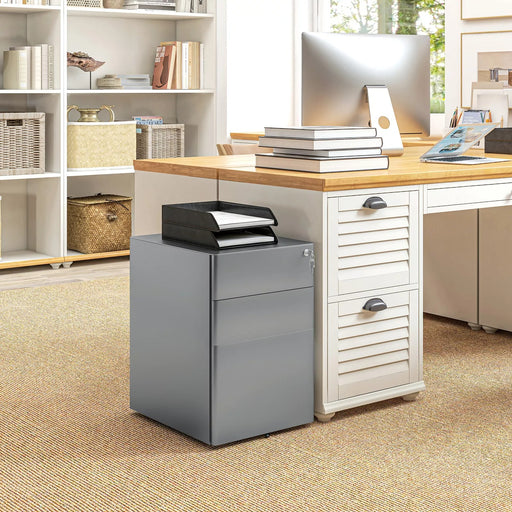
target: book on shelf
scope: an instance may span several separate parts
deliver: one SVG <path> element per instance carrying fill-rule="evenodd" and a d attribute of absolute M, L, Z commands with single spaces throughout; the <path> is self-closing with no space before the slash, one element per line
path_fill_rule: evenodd
<path fill-rule="evenodd" d="M 135 124 L 154 125 L 159 125 L 163 124 L 163 118 L 160 116 L 133 116 L 132 119 L 137 123 Z"/>
<path fill-rule="evenodd" d="M 116 77 L 120 79 L 122 89 L 151 89 L 152 85 L 151 80 L 149 74 L 120 74 Z"/>
<path fill-rule="evenodd" d="M 7 50 L 3 52 L 3 83 L 4 89 L 28 89 L 29 85 L 29 64 L 27 50 Z"/>
<path fill-rule="evenodd" d="M 325 139 L 304 139 L 290 138 L 270 137 L 264 136 L 259 138 L 259 144 L 261 147 L 280 148 L 307 150 L 336 150 L 360 148 L 382 148 L 382 138 L 378 137 L 352 138 L 342 139 L 343 138 Z"/>
<path fill-rule="evenodd" d="M 30 88 L 34 90 L 38 90 L 42 89 L 42 54 L 40 46 L 32 46 L 30 52 L 31 65 L 30 76 Z"/>
<path fill-rule="evenodd" d="M 171 89 L 174 73 L 176 58 L 176 45 L 162 45 L 157 47 L 155 59 L 152 86 L 153 89 Z"/>
<path fill-rule="evenodd" d="M 300 126 L 298 127 L 265 127 L 265 136 L 276 137 L 287 137 L 301 139 L 317 139 L 350 138 L 373 137 L 377 135 L 376 128 L 366 127 L 334 126 Z"/>
<path fill-rule="evenodd" d="M 382 155 L 382 148 L 366 148 L 344 149 L 309 150 L 281 148 L 273 148 L 273 153 L 277 155 L 293 155 L 309 157 L 310 156 L 327 157 L 325 158 L 341 157 L 364 156 Z"/>
<path fill-rule="evenodd" d="M 388 169 L 389 163 L 388 156 L 384 155 L 357 157 L 332 158 L 320 157 L 303 157 L 291 155 L 279 155 L 272 153 L 256 154 L 256 167 L 260 167 L 286 170 L 312 172 L 318 173 L 354 171 Z"/>
<path fill-rule="evenodd" d="M 128 9 L 137 10 L 137 9 L 144 10 L 158 10 L 175 11 L 175 4 L 162 3 L 138 2 L 124 4 L 124 9 Z"/>
<path fill-rule="evenodd" d="M 27 76 L 26 80 L 27 84 L 27 89 L 31 89 L 32 83 L 32 63 L 34 59 L 32 57 L 32 46 L 11 46 L 8 50 L 14 50 L 25 51 L 27 56 Z"/>

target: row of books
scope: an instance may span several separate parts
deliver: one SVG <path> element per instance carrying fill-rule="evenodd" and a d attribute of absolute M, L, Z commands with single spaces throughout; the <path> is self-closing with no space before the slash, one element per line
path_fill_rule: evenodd
<path fill-rule="evenodd" d="M 181 12 L 200 13 L 207 13 L 207 0 L 176 0 L 177 5 L 176 10 Z"/>
<path fill-rule="evenodd" d="M 264 136 L 259 139 L 259 146 L 274 148 L 272 153 L 256 154 L 256 167 L 270 168 L 321 173 L 332 172 L 388 169 L 389 163 L 388 157 L 382 154 L 382 138 L 376 136 L 376 128 L 364 127 L 330 126 L 304 126 L 300 127 L 266 127 Z"/>
<path fill-rule="evenodd" d="M 50 0 L 0 0 L 0 5 L 58 5 L 54 3 L 55 2 L 50 3 Z"/>
<path fill-rule="evenodd" d="M 48 44 L 40 44 L 29 46 L 12 46 L 10 49 L 3 52 L 3 89 L 22 89 L 45 90 L 54 88 L 54 55 L 53 46 Z"/>
<path fill-rule="evenodd" d="M 156 51 L 152 85 L 152 89 L 199 89 L 203 88 L 204 46 L 202 43 L 193 41 L 171 41 L 167 42 L 161 42 Z"/>

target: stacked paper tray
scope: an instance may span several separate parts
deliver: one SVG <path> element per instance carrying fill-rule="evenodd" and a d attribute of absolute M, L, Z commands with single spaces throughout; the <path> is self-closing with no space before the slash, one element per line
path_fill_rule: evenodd
<path fill-rule="evenodd" d="M 218 201 L 210 201 L 206 202 L 162 205 L 162 238 L 176 240 L 218 249 L 277 243 L 277 238 L 270 226 L 277 225 L 277 220 L 269 208 Z"/>

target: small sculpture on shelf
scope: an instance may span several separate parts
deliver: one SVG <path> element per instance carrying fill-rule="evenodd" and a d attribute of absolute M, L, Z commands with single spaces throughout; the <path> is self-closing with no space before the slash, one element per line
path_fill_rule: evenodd
<path fill-rule="evenodd" d="M 79 52 L 67 52 L 67 67 L 77 67 L 85 72 L 89 72 L 89 85 L 92 90 L 92 72 L 96 70 L 100 67 L 106 62 L 102 61 L 98 61 L 91 57 L 85 52 L 77 51 Z"/>

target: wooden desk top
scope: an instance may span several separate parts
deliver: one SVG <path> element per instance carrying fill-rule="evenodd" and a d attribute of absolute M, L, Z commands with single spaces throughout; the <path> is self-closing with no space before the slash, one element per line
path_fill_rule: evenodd
<path fill-rule="evenodd" d="M 504 178 L 512 178 L 512 155 L 487 155 L 508 158 L 509 161 L 477 165 L 435 164 L 419 162 L 419 156 L 426 151 L 426 147 L 407 147 L 403 156 L 390 158 L 390 166 L 388 170 L 344 172 L 334 173 L 312 173 L 259 168 L 254 168 L 254 155 L 242 155 L 145 160 L 137 160 L 133 163 L 136 170 L 223 180 L 322 191 L 333 191 L 450 182 Z M 482 151 L 474 150 L 473 154 L 482 156 Z"/>

